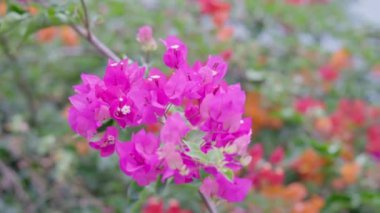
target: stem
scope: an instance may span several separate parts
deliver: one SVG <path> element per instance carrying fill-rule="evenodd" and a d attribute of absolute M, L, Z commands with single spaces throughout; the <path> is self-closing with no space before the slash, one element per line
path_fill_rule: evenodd
<path fill-rule="evenodd" d="M 103 43 L 92 33 L 91 34 L 89 17 L 87 7 L 84 0 L 81 0 L 81 3 L 84 14 L 84 22 L 85 28 L 82 27 L 78 25 L 71 25 L 71 26 L 77 33 L 78 34 L 84 38 L 93 46 L 103 55 L 111 59 L 116 62 L 120 61 L 121 59 L 111 50 Z"/>
<path fill-rule="evenodd" d="M 216 206 L 212 200 L 207 196 L 204 194 L 199 190 L 199 194 L 201 195 L 202 200 L 205 204 L 207 208 L 210 213 L 216 213 L 218 212 Z"/>
<path fill-rule="evenodd" d="M 121 59 L 111 50 L 103 43 L 102 43 L 93 33 L 91 37 L 88 36 L 88 34 L 87 30 L 80 26 L 76 25 L 71 25 L 71 26 L 79 35 L 83 37 L 91 44 L 103 55 L 111 59 L 116 62 L 120 61 Z"/>
<path fill-rule="evenodd" d="M 81 0 L 81 4 L 84 12 L 84 24 L 87 31 L 87 35 L 88 39 L 92 40 L 91 39 L 91 35 L 90 24 L 88 13 L 87 7 L 84 0 Z"/>

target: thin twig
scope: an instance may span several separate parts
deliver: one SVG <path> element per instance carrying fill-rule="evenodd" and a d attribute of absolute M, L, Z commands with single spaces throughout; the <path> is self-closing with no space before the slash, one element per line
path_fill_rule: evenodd
<path fill-rule="evenodd" d="M 210 213 L 217 213 L 217 210 L 215 205 L 213 201 L 207 196 L 200 191 L 199 192 L 199 193 L 203 201 L 206 205 L 206 206 Z"/>
<path fill-rule="evenodd" d="M 87 36 L 90 41 L 91 39 L 91 34 L 90 23 L 88 13 L 87 7 L 85 3 L 85 0 L 81 0 L 81 4 L 83 9 L 84 15 L 84 24 L 87 31 Z"/>
<path fill-rule="evenodd" d="M 100 53 L 116 62 L 120 61 L 121 59 L 111 50 L 94 35 L 93 33 L 89 39 L 87 31 L 83 27 L 76 25 L 71 25 L 71 26 L 79 35 L 83 37 L 99 51 Z"/>
<path fill-rule="evenodd" d="M 84 38 L 97 49 L 100 53 L 116 62 L 120 61 L 121 59 L 111 50 L 103 43 L 91 32 L 90 25 L 89 17 L 87 7 L 85 3 L 85 0 L 81 0 L 81 3 L 84 15 L 84 24 L 85 28 L 82 27 L 78 25 L 71 25 L 71 26 L 78 34 Z"/>

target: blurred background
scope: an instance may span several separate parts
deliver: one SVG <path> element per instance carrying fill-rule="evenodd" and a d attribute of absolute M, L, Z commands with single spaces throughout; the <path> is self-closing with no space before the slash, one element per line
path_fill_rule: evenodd
<path fill-rule="evenodd" d="M 230 64 L 227 79 L 231 83 L 240 82 L 248 95 L 244 114 L 252 118 L 254 134 L 250 151 L 253 161 L 240 175 L 251 178 L 254 186 L 245 202 L 234 204 L 217 201 L 219 212 L 378 212 L 380 208 L 380 15 L 380 0 L 139 0 L 86 1 L 84 6 L 81 1 L 15 0 L 0 0 L 0 212 L 206 212 L 197 191 L 199 184 L 139 187 L 119 171 L 116 157 L 100 158 L 95 151 L 90 150 L 86 141 L 71 131 L 66 120 L 69 96 L 73 93 L 71 86 L 80 83 L 80 74 L 84 72 L 103 75 L 107 59 L 94 44 L 74 30 L 73 26 L 87 27 L 83 5 L 88 12 L 88 22 L 93 36 L 119 56 L 143 62 L 144 54 L 136 38 L 138 28 L 147 24 L 152 26 L 159 47 L 150 56 L 152 66 L 164 68 L 161 57 L 165 47 L 158 40 L 170 34 L 178 35 L 188 46 L 190 61 L 197 59 L 206 60 L 209 54 L 220 55 Z"/>

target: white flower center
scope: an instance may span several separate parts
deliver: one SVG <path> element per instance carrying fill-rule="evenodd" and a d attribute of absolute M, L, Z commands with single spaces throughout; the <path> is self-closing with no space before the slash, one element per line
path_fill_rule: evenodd
<path fill-rule="evenodd" d="M 180 48 L 179 47 L 179 45 L 172 45 L 171 48 L 176 49 Z"/>
<path fill-rule="evenodd" d="M 111 135 L 110 134 L 107 138 L 107 144 L 114 144 L 115 142 L 115 137 Z"/>
<path fill-rule="evenodd" d="M 126 105 L 124 105 L 121 109 L 121 113 L 124 115 L 126 115 L 130 113 L 131 111 L 130 106 Z"/>

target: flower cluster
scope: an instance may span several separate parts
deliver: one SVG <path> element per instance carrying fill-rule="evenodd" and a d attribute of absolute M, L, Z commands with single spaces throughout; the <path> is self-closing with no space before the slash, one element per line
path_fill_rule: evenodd
<path fill-rule="evenodd" d="M 285 176 L 282 166 L 282 162 L 284 158 L 284 151 L 282 147 L 276 148 L 270 156 L 268 160 L 263 159 L 263 148 L 261 144 L 257 143 L 249 150 L 249 152 L 252 158 L 248 168 L 249 168 L 248 176 L 252 181 L 256 189 L 257 188 L 264 187 L 268 185 L 272 186 L 279 185 L 283 184 Z"/>
<path fill-rule="evenodd" d="M 82 74 L 82 83 L 74 87 L 75 94 L 69 98 L 72 105 L 69 111 L 69 123 L 74 131 L 91 141 L 90 146 L 99 152 L 102 157 L 107 157 L 116 152 L 119 160 L 121 170 L 142 186 L 149 184 L 159 178 L 163 181 L 170 178 L 177 184 L 189 183 L 201 178 L 201 172 L 209 176 L 204 179 L 203 185 L 212 185 L 212 195 L 216 195 L 229 201 L 242 201 L 250 189 L 250 180 L 236 177 L 235 173 L 243 166 L 248 164 L 251 158 L 247 152 L 247 147 L 250 142 L 251 134 L 251 121 L 242 117 L 244 109 L 245 95 L 239 84 L 229 85 L 223 80 L 228 68 L 227 64 L 220 56 L 210 56 L 205 63 L 197 62 L 192 65 L 188 64 L 187 57 L 188 50 L 186 45 L 175 36 L 170 36 L 162 41 L 166 49 L 163 56 L 163 61 L 172 73 L 168 75 L 156 68 L 147 69 L 127 59 L 118 62 L 109 61 L 103 78 L 88 74 Z M 138 132 L 134 133 L 129 141 L 125 142 L 119 140 L 119 131 L 129 127 L 141 128 Z M 108 124 L 111 119 L 118 125 L 112 126 L 108 125 L 102 137 L 96 141 L 92 140 L 99 134 L 98 129 Z M 142 127 L 155 124 L 160 124 L 160 129 L 156 134 L 145 131 Z"/>

